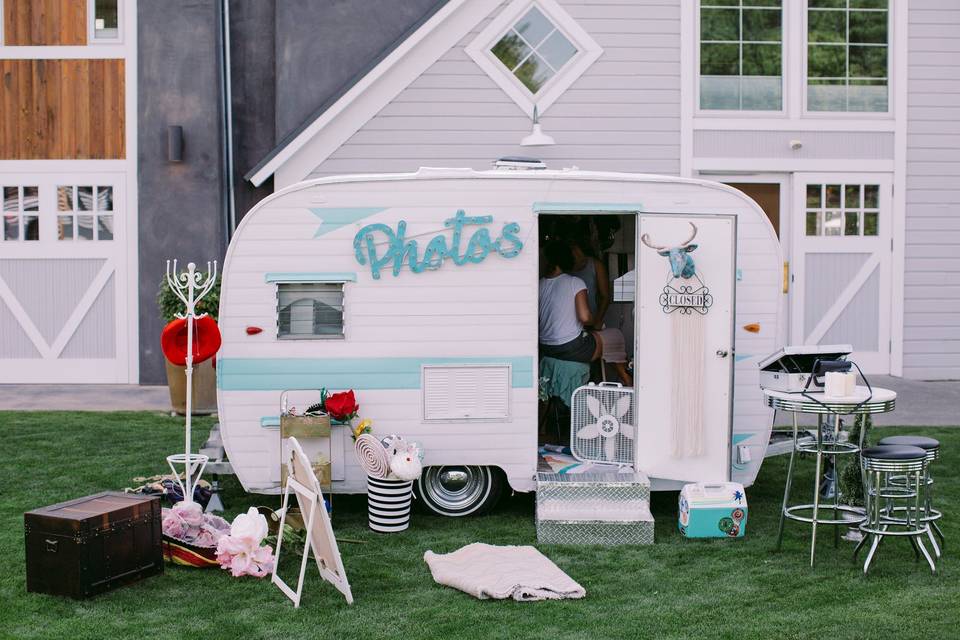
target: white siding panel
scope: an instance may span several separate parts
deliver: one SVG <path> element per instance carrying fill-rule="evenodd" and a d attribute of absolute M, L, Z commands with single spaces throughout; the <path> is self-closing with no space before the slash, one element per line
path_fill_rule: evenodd
<path fill-rule="evenodd" d="M 937 379 L 960 379 L 960 287 L 954 286 L 960 277 L 960 200 L 960 76 L 960 4 L 953 0 L 911 0 L 909 7 L 909 53 L 906 203 L 904 342 L 904 376 L 912 378 Z"/>
<path fill-rule="evenodd" d="M 729 131 L 701 130 L 694 132 L 694 158 L 737 158 L 760 159 L 770 158 L 783 159 L 858 159 L 881 160 L 893 159 L 893 133 L 859 132 L 786 131 Z M 795 150 L 790 147 L 793 140 L 801 140 L 802 148 Z"/>
<path fill-rule="evenodd" d="M 411 171 L 423 166 L 463 166 L 485 170 L 495 158 L 510 155 L 537 155 L 554 168 L 577 166 L 584 169 L 679 174 L 680 50 L 680 3 L 670 0 L 632 0 L 628 2 L 592 2 L 585 0 L 560 0 L 560 4 L 602 46 L 604 53 L 541 117 L 543 128 L 558 143 L 553 147 L 524 148 L 518 144 L 531 130 L 530 118 L 466 55 L 465 48 L 489 22 L 491 15 L 444 55 L 311 173 L 311 177 L 349 173 L 394 172 Z"/>

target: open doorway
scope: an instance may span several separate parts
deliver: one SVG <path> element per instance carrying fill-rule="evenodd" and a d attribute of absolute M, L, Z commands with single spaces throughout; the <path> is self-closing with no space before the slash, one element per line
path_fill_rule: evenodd
<path fill-rule="evenodd" d="M 590 382 L 611 382 L 633 387 L 634 331 L 634 271 L 636 263 L 636 214 L 571 214 L 541 215 L 539 222 L 539 232 L 541 273 L 539 326 L 541 397 L 540 441 L 563 446 L 569 444 L 571 394 L 578 387 Z M 597 351 L 600 357 L 590 363 L 583 349 L 559 348 L 563 344 L 574 345 L 571 335 L 579 332 L 585 343 L 591 338 L 600 342 Z M 589 322 L 582 317 L 573 320 L 577 308 L 575 294 L 581 290 L 589 308 Z M 557 257 L 557 252 L 567 255 L 563 260 Z"/>

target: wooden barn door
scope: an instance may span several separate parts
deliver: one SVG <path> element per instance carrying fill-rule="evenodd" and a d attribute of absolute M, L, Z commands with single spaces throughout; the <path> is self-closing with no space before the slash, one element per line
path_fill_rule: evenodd
<path fill-rule="evenodd" d="M 889 174 L 796 174 L 794 188 L 791 306 L 791 343 L 796 344 L 823 345 L 852 344 L 854 351 L 852 358 L 867 373 L 889 373 L 890 360 L 891 228 L 891 180 Z"/>
<path fill-rule="evenodd" d="M 2 228 L 0 232 L 0 383 L 60 383 L 129 382 L 127 316 L 132 301 L 127 300 L 125 257 L 127 250 L 124 174 L 31 174 L 0 174 L 0 196 L 2 200 Z"/>

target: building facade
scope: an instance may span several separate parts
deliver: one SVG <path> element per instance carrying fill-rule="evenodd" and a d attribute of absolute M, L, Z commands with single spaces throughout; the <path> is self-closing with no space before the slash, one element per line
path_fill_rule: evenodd
<path fill-rule="evenodd" d="M 925 379 L 960 379 L 960 219 L 954 213 L 960 192 L 960 5 L 950 0 L 375 0 L 360 2 L 226 0 L 119 3 L 116 41 L 98 42 L 97 1 L 2 0 L 3 130 L 0 134 L 0 184 L 18 189 L 4 217 L 39 229 L 39 241 L 5 235 L 0 247 L 0 356 L 4 381 L 80 379 L 91 369 L 114 381 L 162 382 L 155 295 L 167 256 L 204 262 L 222 255 L 235 224 L 265 194 L 303 179 L 334 174 L 414 171 L 423 166 L 490 167 L 491 160 L 508 155 L 536 156 L 551 166 L 702 177 L 734 184 L 763 206 L 783 245 L 783 310 L 790 319 L 781 340 L 790 343 L 851 343 L 864 370 Z M 39 77 L 47 63 L 80 60 L 123 66 L 122 156 L 114 132 L 80 156 L 71 126 L 56 124 L 63 137 L 21 135 L 55 121 L 30 118 L 71 94 L 106 71 L 59 72 L 58 98 L 41 97 L 12 78 Z M 112 211 L 80 208 L 101 186 L 112 188 Z M 535 113 L 552 145 L 522 147 Z M 37 28 L 58 11 L 75 17 L 69 28 Z M 98 217 L 112 220 L 112 241 L 80 225 L 101 224 Z M 116 328 L 111 352 L 104 348 L 107 315 Z M 77 224 L 69 244 L 57 219 Z M 179 134 L 183 156 L 172 158 L 170 146 Z M 92 127 L 116 117 L 85 115 Z M 45 8 L 24 18 L 25 6 Z"/>

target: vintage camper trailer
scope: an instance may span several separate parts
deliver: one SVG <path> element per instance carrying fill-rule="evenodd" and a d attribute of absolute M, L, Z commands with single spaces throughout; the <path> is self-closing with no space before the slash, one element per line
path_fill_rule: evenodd
<path fill-rule="evenodd" d="M 423 169 L 411 174 L 351 176 L 316 179 L 291 186 L 264 199 L 244 219 L 233 238 L 224 263 L 220 314 L 223 344 L 218 361 L 219 414 L 225 448 L 242 486 L 253 493 L 279 490 L 281 445 L 278 430 L 281 392 L 293 389 L 355 389 L 363 417 L 373 420 L 375 434 L 398 433 L 422 443 L 426 470 L 418 488 L 436 512 L 459 515 L 482 510 L 503 489 L 533 491 L 538 461 L 538 229 L 549 216 L 618 216 L 610 275 L 619 284 L 607 321 L 622 327 L 635 362 L 637 466 L 651 477 L 654 489 L 678 489 L 684 482 L 732 480 L 751 485 L 765 456 L 771 419 L 761 400 L 756 361 L 779 346 L 782 256 L 775 232 L 759 206 L 737 190 L 717 183 L 672 177 L 566 170 Z M 366 485 L 346 428 L 334 427 L 329 441 L 304 444 L 310 456 L 330 450 L 333 492 L 361 493 Z M 702 446 L 695 452 L 678 452 L 671 444 L 671 415 L 679 401 L 702 402 Z M 669 247 L 688 238 L 692 221 L 696 227 L 696 288 L 683 290 L 672 276 L 670 260 L 641 242 Z M 672 304 L 703 317 L 694 351 L 671 339 Z M 702 369 L 695 388 L 677 388 L 677 371 Z"/>

